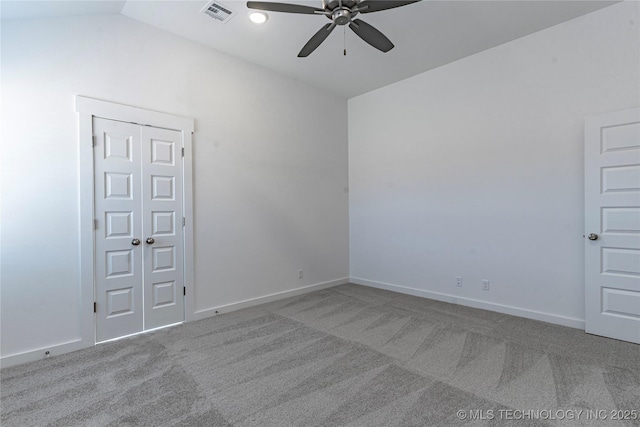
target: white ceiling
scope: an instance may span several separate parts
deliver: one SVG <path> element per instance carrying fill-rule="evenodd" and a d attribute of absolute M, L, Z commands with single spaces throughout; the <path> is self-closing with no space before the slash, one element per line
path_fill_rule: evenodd
<path fill-rule="evenodd" d="M 22 19 L 35 17 L 118 13 L 189 39 L 313 85 L 347 97 L 352 97 L 392 83 L 574 18 L 612 4 L 617 1 L 544 0 L 540 1 L 508 0 L 437 1 L 426 0 L 403 7 L 357 16 L 382 31 L 395 44 L 395 48 L 385 54 L 369 46 L 346 27 L 338 27 L 320 47 L 307 58 L 298 58 L 297 53 L 310 37 L 328 21 L 324 16 L 269 12 L 269 21 L 261 26 L 249 22 L 246 1 L 226 0 L 218 1 L 238 13 L 224 24 L 199 12 L 208 1 L 130 1 L 1 1 L 2 19 Z M 284 2 L 321 7 L 321 1 L 280 0 Z M 345 41 L 348 55 L 342 55 Z"/>
<path fill-rule="evenodd" d="M 119 14 L 127 0 L 94 1 L 90 0 L 54 1 L 30 1 L 26 0 L 18 1 L 12 1 L 0 0 L 0 16 L 2 20 L 15 19 L 24 19 L 72 16 L 102 14 Z"/>

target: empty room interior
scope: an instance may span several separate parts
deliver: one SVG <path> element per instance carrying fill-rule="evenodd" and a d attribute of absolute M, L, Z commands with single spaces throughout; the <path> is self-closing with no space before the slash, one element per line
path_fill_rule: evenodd
<path fill-rule="evenodd" d="M 4 426 L 273 426 L 640 425 L 640 1 L 421 0 L 143 1 L 1 1 L 1 25 L 0 424 Z"/>

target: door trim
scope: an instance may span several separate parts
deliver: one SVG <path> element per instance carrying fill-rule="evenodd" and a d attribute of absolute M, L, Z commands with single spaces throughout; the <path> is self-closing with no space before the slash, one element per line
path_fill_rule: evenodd
<path fill-rule="evenodd" d="M 184 233 L 184 285 L 186 289 L 185 304 L 185 321 L 194 321 L 194 275 L 193 202 L 192 135 L 194 131 L 194 119 L 100 100 L 77 95 L 75 99 L 75 110 L 78 114 L 79 170 L 79 248 L 80 266 L 79 281 L 80 287 L 78 295 L 80 335 L 83 346 L 88 347 L 96 344 L 95 327 L 95 318 L 93 310 L 94 294 L 94 261 L 95 253 L 94 230 L 94 195 L 93 122 L 94 117 L 180 131 L 182 135 L 184 149 L 183 168 L 183 208 L 185 220 Z"/>

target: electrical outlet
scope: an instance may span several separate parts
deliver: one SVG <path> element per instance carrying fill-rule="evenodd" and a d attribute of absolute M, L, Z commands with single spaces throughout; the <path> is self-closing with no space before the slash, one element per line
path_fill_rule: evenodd
<path fill-rule="evenodd" d="M 298 270 L 298 279 L 302 279 L 303 277 L 303 270 L 299 269 L 301 270 Z"/>
<path fill-rule="evenodd" d="M 458 287 L 462 287 L 462 278 L 459 276 L 457 276 L 456 279 L 456 286 Z"/>
<path fill-rule="evenodd" d="M 490 281 L 488 280 L 482 280 L 482 289 L 486 291 L 489 291 L 490 289 Z"/>

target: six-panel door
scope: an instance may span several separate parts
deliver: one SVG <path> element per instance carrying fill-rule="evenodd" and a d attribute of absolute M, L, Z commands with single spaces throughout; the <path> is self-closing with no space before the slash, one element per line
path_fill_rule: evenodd
<path fill-rule="evenodd" d="M 585 130 L 585 235 L 586 287 L 585 328 L 587 332 L 637 343 L 640 343 L 640 109 L 632 109 L 590 118 L 587 122 Z"/>
<path fill-rule="evenodd" d="M 184 317 L 183 279 L 182 177 L 181 136 L 179 132 L 96 118 L 93 123 L 95 140 L 94 160 L 95 182 L 95 208 L 96 228 L 95 232 L 96 341 L 100 342 L 183 321 Z"/>
<path fill-rule="evenodd" d="M 143 126 L 141 130 L 142 148 L 143 201 L 142 206 L 143 215 L 144 257 L 144 311 L 145 329 L 151 329 L 179 322 L 184 321 L 183 274 L 183 264 L 182 187 L 181 133 L 176 131 Z"/>

